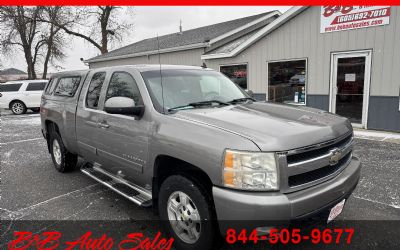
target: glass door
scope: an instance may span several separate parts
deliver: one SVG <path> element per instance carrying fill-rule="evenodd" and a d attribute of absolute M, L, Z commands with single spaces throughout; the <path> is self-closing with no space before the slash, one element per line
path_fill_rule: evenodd
<path fill-rule="evenodd" d="M 333 74 L 331 88 L 331 112 L 346 117 L 354 124 L 359 124 L 363 127 L 366 127 L 369 92 L 370 66 L 370 51 L 365 51 L 367 52 L 339 53 L 333 54 L 332 72 Z"/>

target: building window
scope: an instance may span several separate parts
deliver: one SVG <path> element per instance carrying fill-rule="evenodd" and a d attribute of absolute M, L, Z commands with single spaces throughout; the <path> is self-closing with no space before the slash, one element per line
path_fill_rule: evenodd
<path fill-rule="evenodd" d="M 227 76 L 230 80 L 239 85 L 241 88 L 246 89 L 248 88 L 247 81 L 247 64 L 243 64 L 239 65 L 230 65 L 220 66 L 220 72 Z"/>
<path fill-rule="evenodd" d="M 283 103 L 290 104 L 300 105 L 305 104 L 306 93 L 307 77 L 306 60 L 294 60 L 290 61 L 272 62 L 268 63 L 268 100 L 270 101 Z"/>

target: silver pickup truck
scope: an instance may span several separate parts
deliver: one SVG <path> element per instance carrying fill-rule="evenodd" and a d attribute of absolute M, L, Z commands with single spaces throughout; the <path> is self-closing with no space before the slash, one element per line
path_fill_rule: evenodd
<path fill-rule="evenodd" d="M 71 171 L 77 164 L 78 155 L 86 161 L 80 171 L 141 206 L 156 208 L 167 231 L 175 239 L 174 246 L 178 248 L 208 249 L 218 240 L 218 232 L 224 234 L 239 221 L 261 234 L 268 234 L 270 221 L 296 222 L 316 217 L 326 222 L 335 218 L 341 211 L 346 200 L 357 185 L 360 174 L 360 161 L 352 155 L 353 130 L 350 122 L 345 118 L 317 109 L 255 101 L 250 94 L 243 90 L 220 73 L 206 68 L 183 66 L 159 65 L 138 65 L 102 68 L 53 74 L 43 94 L 40 109 L 43 134 L 56 169 L 60 172 Z"/>

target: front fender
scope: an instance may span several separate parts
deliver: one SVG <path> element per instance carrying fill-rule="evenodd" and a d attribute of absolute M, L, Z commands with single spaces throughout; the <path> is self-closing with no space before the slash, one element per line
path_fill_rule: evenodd
<path fill-rule="evenodd" d="M 149 168 L 145 170 L 145 174 L 152 176 L 156 157 L 160 155 L 166 155 L 189 163 L 203 170 L 208 176 L 214 185 L 221 185 L 222 175 L 221 167 L 224 150 L 228 148 L 241 150 L 256 151 L 260 149 L 250 140 L 230 132 L 204 124 L 194 122 L 179 118 L 173 117 L 173 115 L 161 115 L 157 121 L 154 130 L 153 136 L 150 143 L 148 164 Z"/>

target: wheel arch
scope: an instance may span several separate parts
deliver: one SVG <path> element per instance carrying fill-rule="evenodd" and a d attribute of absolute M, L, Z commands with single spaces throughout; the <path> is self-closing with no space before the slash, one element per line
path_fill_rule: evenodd
<path fill-rule="evenodd" d="M 181 175 L 191 180 L 197 184 L 202 186 L 209 194 L 212 198 L 212 188 L 213 184 L 206 172 L 201 169 L 201 168 L 181 159 L 172 156 L 166 155 L 158 155 L 155 159 L 153 169 L 152 193 L 153 199 L 153 204 L 156 208 L 157 203 L 159 190 L 164 180 L 173 175 Z"/>
<path fill-rule="evenodd" d="M 45 126 L 46 132 L 45 130 L 47 145 L 49 153 L 50 151 L 50 134 L 51 132 L 55 132 L 61 136 L 60 130 L 58 126 L 54 121 L 50 120 L 46 119 L 48 120 L 45 120 Z"/>
<path fill-rule="evenodd" d="M 13 103 L 18 101 L 24 104 L 27 109 L 27 106 L 25 102 L 20 99 L 14 99 L 10 101 L 8 107 L 9 105 L 9 109 L 11 109 L 11 106 Z"/>

